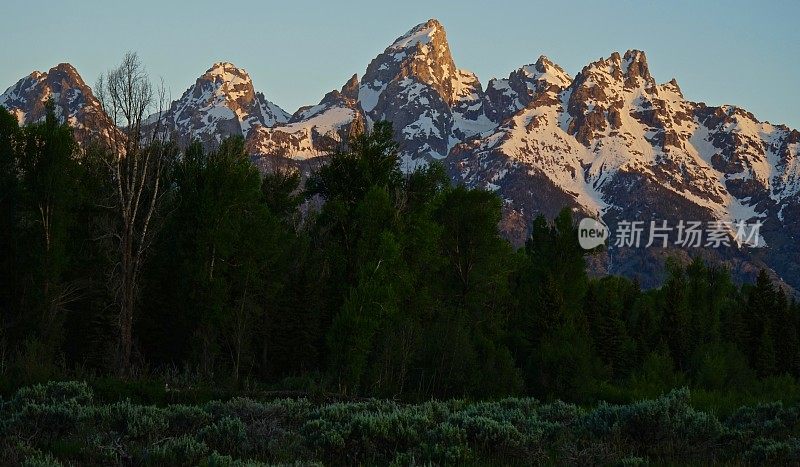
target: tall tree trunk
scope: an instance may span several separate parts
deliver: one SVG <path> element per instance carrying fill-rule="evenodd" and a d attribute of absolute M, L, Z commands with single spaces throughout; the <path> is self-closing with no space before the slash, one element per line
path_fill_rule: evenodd
<path fill-rule="evenodd" d="M 152 220 L 159 207 L 162 196 L 161 182 L 166 166 L 167 150 L 161 139 L 160 119 L 165 101 L 165 89 L 155 90 L 136 54 L 127 53 L 119 67 L 101 76 L 97 86 L 98 97 L 104 109 L 119 130 L 110 132 L 108 146 L 110 153 L 107 162 L 110 175 L 115 182 L 115 203 L 118 222 L 117 229 L 111 234 L 119 241 L 117 268 L 113 283 L 117 302 L 119 335 L 118 350 L 119 373 L 130 376 L 133 344 L 133 326 L 135 318 L 140 272 L 153 238 Z M 145 124 L 147 113 L 154 110 L 159 117 L 156 122 Z M 159 108 L 153 109 L 154 103 Z"/>

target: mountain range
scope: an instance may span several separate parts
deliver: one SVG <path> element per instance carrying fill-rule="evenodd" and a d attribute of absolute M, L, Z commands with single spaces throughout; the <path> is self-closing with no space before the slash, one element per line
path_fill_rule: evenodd
<path fill-rule="evenodd" d="M 265 169 L 278 159 L 293 162 L 320 160 L 352 131 L 380 120 L 390 120 L 401 146 L 401 165 L 406 170 L 436 161 L 445 166 L 454 183 L 496 192 L 503 201 L 502 233 L 515 245 L 523 244 L 538 213 L 552 218 L 565 206 L 583 215 L 601 218 L 613 232 L 624 221 L 725 221 L 729 227 L 737 221 L 761 222 L 761 248 L 679 249 L 612 247 L 593 259 L 593 270 L 638 277 L 645 286 L 658 284 L 664 256 L 689 256 L 699 253 L 726 263 L 738 278 L 750 278 L 763 267 L 794 289 L 800 289 L 800 160 L 800 131 L 760 120 L 749 112 L 736 106 L 712 106 L 686 99 L 675 79 L 660 84 L 651 76 L 644 51 L 616 52 L 589 64 L 573 76 L 545 56 L 510 72 L 507 78 L 490 79 L 484 88 L 476 75 L 455 65 L 443 26 L 433 18 L 403 34 L 370 62 L 362 76 L 354 75 L 318 102 L 290 114 L 256 91 L 248 74 L 230 63 L 216 63 L 168 107 L 163 118 L 176 140 L 184 143 L 196 139 L 211 147 L 230 135 L 243 135 L 254 162 Z M 92 91 L 70 64 L 60 64 L 45 73 L 35 71 L 1 94 L 0 103 L 25 124 L 43 119 L 46 100 L 54 101 L 57 115 L 75 128 L 79 141 L 109 130 L 109 123 Z"/>

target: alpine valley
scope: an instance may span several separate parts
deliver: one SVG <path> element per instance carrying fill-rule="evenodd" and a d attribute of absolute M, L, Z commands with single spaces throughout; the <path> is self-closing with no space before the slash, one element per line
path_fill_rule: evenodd
<path fill-rule="evenodd" d="M 685 99 L 675 78 L 660 85 L 650 73 L 644 51 L 615 52 L 586 66 L 573 76 L 545 56 L 482 85 L 477 76 L 455 66 L 443 25 L 432 19 L 406 32 L 372 60 L 361 77 L 354 75 L 338 90 L 332 90 L 318 102 L 289 114 L 255 89 L 248 73 L 230 63 L 216 63 L 164 111 L 163 119 L 174 138 L 183 145 L 194 139 L 212 147 L 229 135 L 242 135 L 254 162 L 267 171 L 278 162 L 304 167 L 313 161 L 324 163 L 325 153 L 347 138 L 348 134 L 382 119 L 391 121 L 402 149 L 401 164 L 405 170 L 433 162 L 442 163 L 455 183 L 496 192 L 505 204 L 500 230 L 516 246 L 522 245 L 537 214 L 551 219 L 565 206 L 583 215 L 599 217 L 614 231 L 621 220 L 668 222 L 672 227 L 680 221 L 762 222 L 759 240 L 765 248 L 740 248 L 733 242 L 727 248 L 625 248 L 613 246 L 592 258 L 592 268 L 597 274 L 611 273 L 637 277 L 644 287 L 659 285 L 665 257 L 703 255 L 725 263 L 738 279 L 752 279 L 762 267 L 797 291 L 800 287 L 800 160 L 800 132 L 783 125 L 760 121 L 750 112 L 732 105 L 712 106 Z M 23 124 L 43 119 L 47 100 L 53 100 L 58 116 L 72 125 L 80 142 L 113 130 L 96 97 L 72 65 L 62 63 L 46 72 L 33 72 L 6 90 L 0 101 Z"/>

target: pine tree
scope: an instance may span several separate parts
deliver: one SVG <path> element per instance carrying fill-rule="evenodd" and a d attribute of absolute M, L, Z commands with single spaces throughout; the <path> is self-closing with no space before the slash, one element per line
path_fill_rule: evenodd
<path fill-rule="evenodd" d="M 514 353 L 519 366 L 524 368 L 525 380 L 528 390 L 538 394 L 555 394 L 561 391 L 577 391 L 582 387 L 587 389 L 591 380 L 599 376 L 590 345 L 588 324 L 584 309 L 588 280 L 585 268 L 584 251 L 578 243 L 577 229 L 573 222 L 570 210 L 564 209 L 550 226 L 541 215 L 534 221 L 531 235 L 526 245 L 515 293 L 519 301 L 511 326 L 516 335 L 512 338 L 515 344 Z"/>
<path fill-rule="evenodd" d="M 155 354 L 179 359 L 192 358 L 208 372 L 223 364 L 236 382 L 260 360 L 260 346 L 256 346 L 256 330 L 263 329 L 268 309 L 274 309 L 273 297 L 281 294 L 285 283 L 292 243 L 289 227 L 270 211 L 265 203 L 260 175 L 248 159 L 242 138 L 229 138 L 215 151 L 207 153 L 197 144 L 190 147 L 176 169 L 173 213 L 164 231 L 159 248 L 161 261 L 151 269 L 158 278 L 148 284 L 152 300 L 143 333 L 150 336 Z M 154 328 L 169 321 L 171 338 Z"/>
<path fill-rule="evenodd" d="M 628 331 L 629 323 L 626 311 L 631 309 L 639 292 L 637 287 L 626 279 L 614 277 L 608 277 L 590 283 L 585 306 L 591 339 L 594 351 L 606 365 L 609 369 L 612 377 L 622 377 L 627 375 L 632 369 L 636 352 L 636 344 L 630 336 Z"/>
<path fill-rule="evenodd" d="M 765 377 L 774 374 L 776 369 L 776 353 L 772 333 L 772 327 L 769 323 L 765 323 L 762 327 L 761 334 L 758 339 L 754 357 L 754 366 L 759 376 Z"/>
<path fill-rule="evenodd" d="M 775 342 L 775 347 L 776 371 L 783 374 L 797 375 L 800 368 L 800 342 L 798 342 L 798 335 L 796 325 L 791 313 L 791 306 L 783 289 L 778 289 L 776 296 L 776 307 L 773 312 L 775 327 L 773 331 Z"/>
<path fill-rule="evenodd" d="M 679 370 L 685 370 L 691 351 L 691 338 L 689 326 L 691 322 L 687 280 L 685 270 L 678 264 L 672 263 L 667 265 L 670 271 L 669 277 L 660 291 L 662 302 L 662 315 L 661 320 L 662 336 L 673 360 Z"/>
<path fill-rule="evenodd" d="M 19 182 L 20 176 L 18 160 L 14 148 L 20 137 L 20 131 L 16 118 L 0 105 L 0 308 L 3 312 L 0 318 L 0 328 L 9 328 L 19 309 L 18 305 L 19 291 L 17 287 L 19 276 L 16 265 L 19 260 L 15 246 L 20 238 L 19 224 L 21 188 Z"/>
<path fill-rule="evenodd" d="M 80 294 L 80 284 L 67 280 L 66 273 L 69 269 L 70 257 L 74 247 L 71 231 L 75 221 L 75 211 L 80 202 L 80 190 L 77 184 L 80 168 L 76 158 L 77 147 L 70 128 L 57 120 L 52 103 L 48 103 L 48 110 L 45 121 L 22 128 L 18 148 L 18 162 L 21 176 L 20 217 L 20 239 L 15 247 L 21 254 L 21 269 L 16 272 L 23 277 L 25 292 L 22 296 L 21 309 L 28 324 L 33 326 L 33 334 L 26 342 L 27 357 L 44 365 L 60 358 L 64 322 L 70 307 Z"/>
<path fill-rule="evenodd" d="M 773 312 L 776 307 L 776 292 L 768 275 L 765 270 L 761 270 L 757 278 L 755 285 L 747 289 L 747 304 L 744 319 L 748 330 L 747 343 L 747 352 L 754 367 L 762 377 L 775 370 L 775 355 L 773 329 Z"/>

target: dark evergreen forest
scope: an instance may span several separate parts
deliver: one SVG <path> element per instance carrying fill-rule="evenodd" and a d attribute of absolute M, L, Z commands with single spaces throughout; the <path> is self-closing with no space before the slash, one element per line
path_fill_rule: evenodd
<path fill-rule="evenodd" d="M 0 108 L 0 388 L 7 399 L 0 414 L 0 437 L 10 453 L 23 453 L 14 419 L 23 402 L 91 397 L 98 403 L 182 404 L 195 404 L 242 395 L 258 398 L 297 397 L 318 402 L 345 401 L 357 410 L 364 398 L 386 399 L 381 404 L 413 403 L 436 413 L 427 400 L 489 401 L 518 396 L 515 403 L 562 400 L 592 408 L 602 401 L 626 404 L 688 386 L 690 391 L 660 399 L 665 411 L 679 403 L 727 416 L 743 405 L 780 400 L 793 405 L 800 395 L 799 304 L 761 273 L 754 284 L 734 284 L 726 268 L 697 259 L 690 263 L 668 262 L 661 288 L 646 291 L 625 277 L 588 278 L 585 252 L 577 243 L 576 220 L 568 209 L 554 219 L 537 218 L 525 247 L 516 250 L 498 234 L 502 202 L 494 193 L 452 186 L 442 166 L 433 164 L 406 174 L 398 168 L 398 149 L 389 123 L 377 122 L 371 131 L 355 134 L 302 183 L 299 172 L 286 169 L 261 174 L 247 155 L 242 138 L 229 138 L 211 152 L 194 143 L 184 151 L 169 143 L 153 142 L 113 171 L 116 154 L 101 146 L 77 146 L 70 128 L 51 114 L 45 121 L 24 127 Z M 416 462 L 377 451 L 346 456 L 350 449 L 336 445 L 318 448 L 337 462 Z M 162 164 L 152 178 L 136 178 L 135 158 L 157 153 Z M 152 199 L 152 216 L 141 219 L 121 216 L 120 199 L 134 204 Z M 430 452 L 415 458 L 440 463 L 476 460 L 474 454 Z M 245 428 L 224 417 L 213 426 L 222 434 Z M 65 380 L 86 381 L 82 386 L 37 385 L 13 396 L 20 387 Z M 510 463 L 527 453 L 508 446 L 501 454 Z M 141 197 L 120 196 L 122 179 Z M 242 453 L 267 461 L 288 457 Z M 184 462 L 168 456 L 157 462 Z M 141 262 L 124 257 L 131 250 Z"/>

